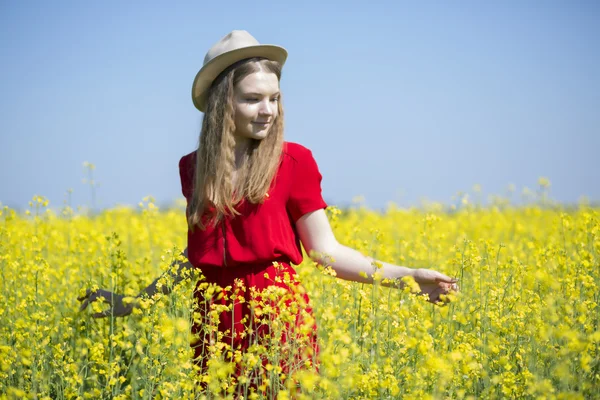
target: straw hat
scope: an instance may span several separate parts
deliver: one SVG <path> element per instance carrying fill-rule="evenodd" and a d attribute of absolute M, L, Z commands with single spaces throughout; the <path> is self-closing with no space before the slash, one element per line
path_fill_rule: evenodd
<path fill-rule="evenodd" d="M 192 90 L 192 97 L 195 107 L 204 113 L 206 109 L 206 102 L 208 90 L 215 78 L 229 66 L 240 60 L 255 57 L 263 57 L 278 62 L 283 66 L 286 60 L 288 52 L 285 48 L 275 45 L 260 44 L 254 37 L 244 30 L 234 30 L 222 38 L 209 49 L 205 56 L 203 66 L 197 74 L 194 80 Z"/>

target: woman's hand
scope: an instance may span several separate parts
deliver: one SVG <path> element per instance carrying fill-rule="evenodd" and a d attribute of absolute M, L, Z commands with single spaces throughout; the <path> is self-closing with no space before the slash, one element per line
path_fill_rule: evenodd
<path fill-rule="evenodd" d="M 426 269 L 416 269 L 412 275 L 415 281 L 419 286 L 421 291 L 420 294 L 427 294 L 429 297 L 428 301 L 435 304 L 442 302 L 439 295 L 444 295 L 453 292 L 458 292 L 459 288 L 457 284 L 458 280 L 450 277 L 434 270 Z"/>
<path fill-rule="evenodd" d="M 78 300 L 82 302 L 79 312 L 85 310 L 90 303 L 101 298 L 111 306 L 109 309 L 92 315 L 95 318 L 102 318 L 110 316 L 121 317 L 130 315 L 135 305 L 133 302 L 126 304 L 122 300 L 126 297 L 103 289 L 99 289 L 93 293 L 90 289 L 87 289 L 85 295 L 78 297 Z"/>

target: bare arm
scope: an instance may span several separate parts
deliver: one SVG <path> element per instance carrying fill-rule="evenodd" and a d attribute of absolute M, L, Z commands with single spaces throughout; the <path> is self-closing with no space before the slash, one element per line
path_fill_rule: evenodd
<path fill-rule="evenodd" d="M 325 266 L 331 266 L 338 278 L 358 282 L 373 283 L 373 273 L 378 272 L 381 276 L 383 285 L 399 287 L 397 280 L 410 275 L 420 286 L 423 293 L 427 293 L 432 301 L 437 301 L 440 294 L 444 294 L 451 290 L 457 290 L 456 280 L 436 271 L 427 269 L 415 269 L 402 266 L 397 266 L 370 258 L 353 249 L 338 243 L 332 230 L 324 210 L 317 210 L 303 216 L 295 223 L 303 245 L 307 252 L 315 262 Z M 381 266 L 381 268 L 375 268 L 374 264 Z"/>

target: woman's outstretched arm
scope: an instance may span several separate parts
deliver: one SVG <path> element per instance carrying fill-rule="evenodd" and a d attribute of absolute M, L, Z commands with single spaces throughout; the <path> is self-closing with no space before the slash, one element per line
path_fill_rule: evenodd
<path fill-rule="evenodd" d="M 456 279 L 451 278 L 437 271 L 428 269 L 417 269 L 385 263 L 366 256 L 356 250 L 340 244 L 335 237 L 325 212 L 323 209 L 304 214 L 296 223 L 297 230 L 304 248 L 314 261 L 322 265 L 332 267 L 338 278 L 358 282 L 373 283 L 373 273 L 378 272 L 381 276 L 383 285 L 399 287 L 397 281 L 406 276 L 411 276 L 419 285 L 422 292 L 429 295 L 429 301 L 434 302 L 439 301 L 439 295 L 447 293 L 451 290 L 457 290 Z M 374 268 L 375 263 L 379 264 L 382 268 Z"/>

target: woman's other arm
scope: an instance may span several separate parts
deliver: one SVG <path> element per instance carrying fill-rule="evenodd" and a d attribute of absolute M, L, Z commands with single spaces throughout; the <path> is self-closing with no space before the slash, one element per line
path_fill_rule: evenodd
<path fill-rule="evenodd" d="M 174 288 L 182 281 L 186 278 L 190 276 L 193 268 L 192 264 L 187 259 L 188 253 L 187 248 L 180 254 L 187 260 L 185 262 L 179 258 L 173 261 L 169 269 L 138 294 L 135 298 L 140 298 L 146 296 L 150 298 L 159 292 L 166 295 L 171 293 Z"/>
<path fill-rule="evenodd" d="M 114 293 L 104 289 L 99 289 L 94 291 L 87 289 L 85 294 L 77 298 L 81 302 L 80 311 L 83 311 L 92 302 L 101 298 L 109 304 L 110 308 L 104 311 L 92 315 L 96 318 L 101 318 L 109 316 L 128 316 L 139 304 L 139 300 L 145 297 L 152 298 L 156 293 L 169 294 L 182 281 L 191 275 L 193 267 L 187 258 L 187 247 L 177 259 L 173 261 L 169 269 L 144 289 L 131 301 L 124 301 L 126 296 Z M 182 261 L 185 257 L 186 261 Z"/>

